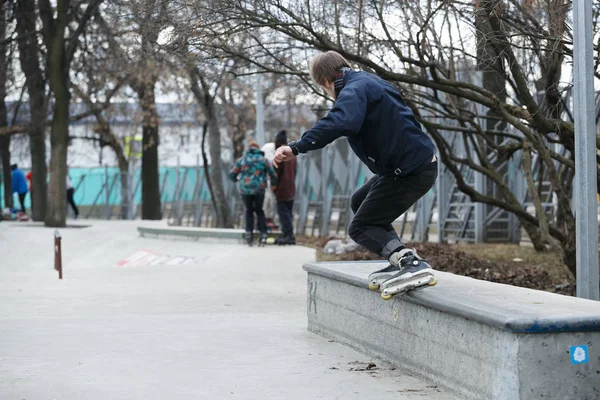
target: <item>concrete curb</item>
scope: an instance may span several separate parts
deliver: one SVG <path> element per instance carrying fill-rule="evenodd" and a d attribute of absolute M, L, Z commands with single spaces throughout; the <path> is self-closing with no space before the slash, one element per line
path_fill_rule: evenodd
<path fill-rule="evenodd" d="M 437 286 L 386 301 L 367 288 L 368 273 L 383 267 L 381 263 L 305 263 L 304 268 L 308 273 L 308 329 L 352 346 L 365 353 L 383 358 L 403 368 L 440 383 L 465 398 L 502 400 L 547 398 L 560 399 L 600 399 L 600 303 L 543 292 L 487 282 L 436 271 L 439 281 Z M 586 356 L 571 354 L 575 350 L 588 352 Z"/>
<path fill-rule="evenodd" d="M 137 230 L 141 237 L 158 237 L 179 238 L 191 240 L 198 240 L 202 238 L 209 238 L 231 240 L 238 242 L 244 240 L 244 230 L 238 229 L 201 228 L 184 228 L 174 227 L 164 228 L 142 227 L 138 227 Z"/>

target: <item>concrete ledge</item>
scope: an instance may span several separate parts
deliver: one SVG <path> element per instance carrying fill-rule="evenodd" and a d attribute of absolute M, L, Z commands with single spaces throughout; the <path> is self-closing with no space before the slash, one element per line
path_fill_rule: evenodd
<path fill-rule="evenodd" d="M 243 241 L 244 237 L 244 230 L 238 229 L 201 228 L 187 228 L 173 227 L 165 228 L 139 227 L 137 229 L 141 237 L 152 237 L 175 238 L 191 240 L 208 239 L 210 238 L 224 240 L 229 240 L 237 242 Z"/>
<path fill-rule="evenodd" d="M 367 277 L 370 272 L 383 267 L 382 263 L 373 262 L 308 263 L 303 267 L 308 273 L 308 329 L 345 343 L 365 353 L 375 355 L 445 386 L 467 399 L 600 399 L 600 303 L 437 272 L 439 282 L 437 286 L 396 298 L 388 302 L 381 300 L 378 293 L 369 291 Z M 587 346 L 587 361 L 573 364 L 572 346 Z"/>

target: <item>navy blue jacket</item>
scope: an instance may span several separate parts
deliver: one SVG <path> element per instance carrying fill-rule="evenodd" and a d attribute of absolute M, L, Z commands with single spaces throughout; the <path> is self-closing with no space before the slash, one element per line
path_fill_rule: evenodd
<path fill-rule="evenodd" d="M 341 136 L 346 136 L 352 149 L 374 174 L 385 176 L 399 175 L 404 177 L 432 160 L 435 150 L 432 140 L 424 133 L 411 110 L 404 102 L 399 92 L 388 82 L 370 73 L 353 71 L 349 70 L 344 75 L 344 85 L 338 95 L 334 106 L 327 115 L 303 135 L 295 145 L 300 153 L 322 148 Z"/>

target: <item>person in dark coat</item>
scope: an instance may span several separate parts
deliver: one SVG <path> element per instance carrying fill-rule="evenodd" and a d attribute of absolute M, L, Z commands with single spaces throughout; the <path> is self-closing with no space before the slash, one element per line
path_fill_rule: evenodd
<path fill-rule="evenodd" d="M 275 195 L 277 202 L 277 208 L 282 234 L 274 243 L 282 245 L 295 245 L 296 243 L 293 227 L 293 208 L 295 196 L 295 183 L 297 167 L 296 159 L 295 158 L 281 165 L 277 169 L 277 185 L 274 190 Z M 275 145 L 276 149 L 287 144 L 287 132 L 283 130 L 277 133 L 275 140 Z"/>
<path fill-rule="evenodd" d="M 353 70 L 343 56 L 333 51 L 318 54 L 311 59 L 310 72 L 312 79 L 326 91 L 335 101 L 333 108 L 297 141 L 278 148 L 273 162 L 276 167 L 300 154 L 322 148 L 339 137 L 346 137 L 355 154 L 376 175 L 354 193 L 351 199 L 351 208 L 355 214 L 349 228 L 349 234 L 352 239 L 372 252 L 389 260 L 388 267 L 370 274 L 370 289 L 382 289 L 382 297 L 389 298 L 384 289 L 391 287 L 407 290 L 424 285 L 437 283 L 430 265 L 412 249 L 406 248 L 391 224 L 432 188 L 436 180 L 438 169 L 434 143 L 422 129 L 411 109 L 407 106 L 398 90 L 390 83 L 373 74 Z"/>

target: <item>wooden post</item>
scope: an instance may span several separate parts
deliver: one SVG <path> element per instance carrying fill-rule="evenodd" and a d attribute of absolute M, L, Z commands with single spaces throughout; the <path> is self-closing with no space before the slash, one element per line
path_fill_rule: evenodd
<path fill-rule="evenodd" d="M 60 234 L 58 230 L 55 230 L 54 237 L 54 251 L 55 255 L 54 262 L 54 266 L 55 270 L 57 270 L 59 275 L 59 279 L 62 279 L 62 263 L 61 242 L 61 238 Z"/>

